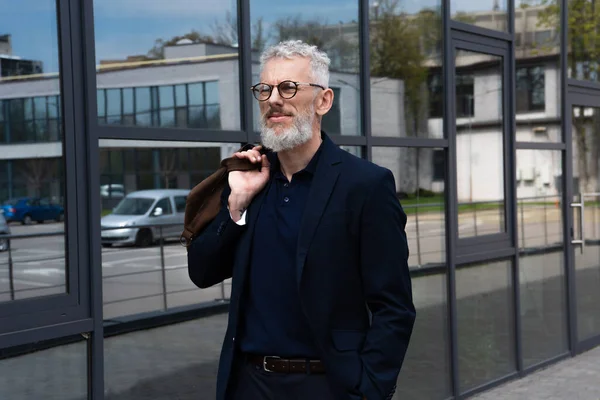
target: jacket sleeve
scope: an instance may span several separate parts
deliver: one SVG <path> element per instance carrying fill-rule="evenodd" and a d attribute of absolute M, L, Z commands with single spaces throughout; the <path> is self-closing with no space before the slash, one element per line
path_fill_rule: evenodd
<path fill-rule="evenodd" d="M 221 207 L 219 212 L 212 222 L 207 225 L 203 232 L 192 241 L 187 255 L 188 259 L 188 272 L 193 283 L 200 288 L 207 288 L 232 277 L 235 249 L 238 239 L 247 227 L 238 225 L 231 219 L 227 204 L 230 189 L 226 186 L 221 196 Z"/>
<path fill-rule="evenodd" d="M 371 325 L 360 353 L 363 369 L 358 391 L 369 400 L 374 400 L 391 398 L 408 346 L 416 315 L 412 297 L 411 281 L 408 266 L 408 247 L 405 229 L 407 218 L 397 198 L 393 175 L 388 169 L 385 174 L 374 187 L 364 205 L 361 220 L 360 265 L 364 292 L 367 304 L 372 316 Z"/>

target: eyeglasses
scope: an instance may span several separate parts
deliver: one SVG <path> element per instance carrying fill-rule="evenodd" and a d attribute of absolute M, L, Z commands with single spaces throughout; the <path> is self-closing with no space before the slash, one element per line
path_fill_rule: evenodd
<path fill-rule="evenodd" d="M 280 96 L 285 99 L 289 99 L 293 98 L 296 94 L 300 85 L 304 85 L 321 88 L 321 89 L 325 90 L 325 87 L 317 84 L 312 83 L 308 83 L 296 82 L 289 80 L 285 80 L 276 85 L 278 91 Z M 259 101 L 265 101 L 269 99 L 275 86 L 264 83 L 259 83 L 251 87 L 252 92 L 255 98 Z"/>

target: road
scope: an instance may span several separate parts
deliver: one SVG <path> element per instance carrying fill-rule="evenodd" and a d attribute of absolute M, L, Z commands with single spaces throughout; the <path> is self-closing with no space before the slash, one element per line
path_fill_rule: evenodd
<path fill-rule="evenodd" d="M 116 247 L 102 249 L 102 261 L 104 316 L 108 319 L 149 311 L 163 310 L 167 308 L 229 298 L 230 282 L 207 289 L 197 289 L 188 278 L 186 252 L 176 241 L 164 245 L 164 257 L 161 262 L 160 245 L 148 248 Z M 21 299 L 65 292 L 65 266 L 64 235 L 50 237 L 13 240 L 11 253 L 14 272 L 14 299 Z M 409 265 L 413 268 L 445 263 L 445 224 L 443 213 L 427 213 L 418 216 L 410 215 L 406 229 L 410 248 Z M 542 209 L 534 208 L 518 215 L 522 223 L 519 229 L 521 247 L 532 248 L 560 243 L 562 239 L 562 225 L 558 209 Z M 461 213 L 459 231 L 461 237 L 474 236 L 476 227 L 479 234 L 494 232 L 502 222 L 496 211 L 482 211 L 475 217 Z M 0 253 L 0 302 L 11 301 L 11 295 L 8 265 L 8 252 Z M 48 223 L 26 226 L 11 224 L 12 234 L 63 232 L 63 223 Z M 415 297 L 423 290 L 423 295 L 439 291 L 438 285 L 421 287 L 415 282 Z M 586 230 L 591 237 L 595 229 L 600 230 L 596 218 L 590 218 Z M 551 268 L 558 274 L 561 269 Z M 537 273 L 530 278 L 536 280 Z"/>
<path fill-rule="evenodd" d="M 230 286 L 229 282 L 209 289 L 200 290 L 193 285 L 188 276 L 186 250 L 176 242 L 168 242 L 164 247 L 164 284 L 166 288 L 166 297 L 163 288 L 163 271 L 159 245 L 148 248 L 122 247 L 102 248 L 104 318 L 109 319 L 132 314 L 215 300 L 229 297 Z M 11 253 L 14 272 L 14 285 L 15 299 L 21 299 L 61 293 L 65 293 L 65 264 L 64 235 L 25 239 L 14 239 L 11 243 Z M 0 256 L 0 302 L 11 300 L 10 285 L 8 266 L 8 252 L 2 252 Z M 59 223 L 26 226 L 11 224 L 12 234 L 32 234 L 63 231 L 63 225 Z"/>

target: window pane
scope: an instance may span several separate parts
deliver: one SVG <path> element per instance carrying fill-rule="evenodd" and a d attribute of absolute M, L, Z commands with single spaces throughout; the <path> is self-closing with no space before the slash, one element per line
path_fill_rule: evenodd
<path fill-rule="evenodd" d="M 428 0 L 424 1 L 410 0 L 403 2 L 370 0 L 370 56 L 372 132 L 375 136 L 444 138 L 442 115 L 443 105 L 442 58 L 442 37 L 441 0 Z"/>
<path fill-rule="evenodd" d="M 450 2 L 452 19 L 459 22 L 475 25 L 483 28 L 501 31 L 508 31 L 508 2 L 505 0 L 496 0 L 484 2 L 475 2 L 469 1 L 451 0 Z"/>
<path fill-rule="evenodd" d="M 62 400 L 67 399 L 80 400 L 87 399 L 88 387 L 88 381 L 87 377 L 88 365 L 87 342 L 81 341 L 72 344 L 60 346 L 10 358 L 0 359 L 0 398 L 4 399 L 35 400 L 41 399 L 50 400 Z"/>
<path fill-rule="evenodd" d="M 517 0 L 515 7 L 515 30 L 517 40 L 515 44 L 516 66 L 516 137 L 518 141 L 539 142 L 562 142 L 561 116 L 560 67 L 560 34 L 559 25 L 561 2 L 554 0 Z"/>
<path fill-rule="evenodd" d="M 219 314 L 186 322 L 153 329 L 109 337 L 104 340 L 104 379 L 106 392 L 110 394 L 105 399 L 126 400 L 157 399 L 211 399 L 215 398 L 219 356 L 227 326 L 227 314 Z M 203 291 L 184 294 L 190 298 Z"/>
<path fill-rule="evenodd" d="M 361 135 L 360 120 L 359 47 L 358 2 L 349 0 L 336 0 L 334 6 L 326 9 L 322 8 L 322 2 L 315 0 L 305 1 L 300 8 L 297 1 L 285 0 L 277 2 L 277 10 L 274 11 L 271 3 L 264 0 L 250 0 L 252 49 L 259 54 L 268 46 L 284 40 L 296 39 L 315 45 L 327 53 L 331 60 L 329 86 L 338 90 L 334 99 L 334 108 L 330 113 L 339 113 L 339 120 L 335 115 L 323 129 L 329 134 L 336 134 L 356 136 Z M 255 58 L 252 70 L 253 83 L 258 83 L 260 79 L 260 65 Z M 260 114 L 257 101 L 254 100 L 255 130 L 259 131 Z"/>
<path fill-rule="evenodd" d="M 159 99 L 160 109 L 162 110 L 172 108 L 174 105 L 174 97 L 173 86 L 160 86 L 159 89 Z"/>
<path fill-rule="evenodd" d="M 190 92 L 190 104 L 198 106 L 204 104 L 203 82 L 211 82 L 209 103 L 213 104 L 210 113 L 209 123 L 192 125 L 192 120 L 182 125 L 178 121 L 177 126 L 187 128 L 236 130 L 240 128 L 238 56 L 239 50 L 237 32 L 237 2 L 232 0 L 221 3 L 216 8 L 211 0 L 173 0 L 166 2 L 141 2 L 137 0 L 94 0 L 94 18 L 98 87 L 125 88 L 155 88 L 152 105 L 154 110 L 151 115 L 145 114 L 136 119 L 136 124 L 168 127 L 176 126 L 173 113 L 163 114 L 165 110 L 175 106 L 175 94 L 177 98 L 177 106 L 187 107 L 185 85 L 197 85 Z M 123 124 L 131 119 L 113 118 L 106 122 Z M 149 110 L 148 104 L 144 103 L 143 108 Z"/>
<path fill-rule="evenodd" d="M 2 101 L 0 124 L 5 139 L 0 144 L 0 161 L 5 168 L 0 180 L 0 207 L 4 212 L 4 218 L 11 222 L 7 225 L 0 225 L 0 234 L 34 235 L 28 238 L 14 239 L 9 242 L 0 239 L 0 302 L 66 293 L 65 232 L 65 184 L 62 133 L 56 132 L 58 126 L 62 127 L 60 66 L 60 49 L 58 35 L 56 0 L 41 0 L 33 3 L 29 2 L 5 2 L 0 13 L 0 54 L 9 55 L 0 57 L 0 97 Z M 27 394 L 26 388 L 13 387 L 17 392 L 5 397 L 0 392 L 0 398 L 20 398 L 19 393 Z M 48 237 L 34 236 L 48 232 L 52 235 Z M 8 272 L 10 264 L 14 272 L 11 278 Z M 55 132 L 49 131 L 49 126 L 54 126 Z M 8 387 L 0 382 L 0 388 Z M 6 251 L 10 245 L 10 254 Z M 43 202 L 35 201 L 42 198 Z"/>
<path fill-rule="evenodd" d="M 189 279 L 185 252 L 179 242 L 184 216 L 181 202 L 165 201 L 159 205 L 163 210 L 163 215 L 150 217 L 154 202 L 170 196 L 186 197 L 191 188 L 218 169 L 221 159 L 229 156 L 239 149 L 240 144 L 125 140 L 99 140 L 101 185 L 99 189 L 102 208 L 101 231 L 103 275 L 104 318 L 108 319 L 150 311 L 157 311 L 179 306 L 207 302 L 223 296 L 220 286 L 205 290 L 198 289 Z M 193 151 L 193 165 L 182 166 L 178 158 L 182 150 Z M 106 169 L 107 160 L 118 160 L 125 157 L 126 169 Z M 159 239 L 161 232 L 165 239 L 162 261 Z M 163 290 L 162 264 L 166 269 L 165 294 Z M 135 228 L 135 225 L 153 225 L 155 229 Z M 141 193 L 142 189 L 162 189 L 157 192 Z M 179 212 L 173 213 L 173 204 L 178 204 Z M 228 297 L 229 283 L 222 287 Z M 123 227 L 123 223 L 134 224 L 130 227 Z"/>
<path fill-rule="evenodd" d="M 175 93 L 176 99 L 176 106 L 179 107 L 183 107 L 187 106 L 187 104 L 186 85 L 178 85 L 175 87 L 176 95 Z"/>
<path fill-rule="evenodd" d="M 456 271 L 456 285 L 458 332 L 458 361 L 461 393 L 499 378 L 503 377 L 516 370 L 514 345 L 513 294 L 511 267 L 511 261 L 499 261 L 482 265 L 464 266 L 458 267 Z"/>
<path fill-rule="evenodd" d="M 505 232 L 505 216 L 503 124 L 503 77 L 502 57 L 492 56 L 468 51 L 458 50 L 455 63 L 458 67 L 456 74 L 461 77 L 456 86 L 456 103 L 457 117 L 456 121 L 457 143 L 457 189 L 459 208 L 459 234 L 461 238 Z"/>
<path fill-rule="evenodd" d="M 109 123 L 113 123 L 120 124 L 122 119 L 121 100 L 121 89 L 106 89 L 107 114 Z"/>
<path fill-rule="evenodd" d="M 374 163 L 389 169 L 394 174 L 397 196 L 408 218 L 406 230 L 410 251 L 409 266 L 413 279 L 413 298 L 419 314 L 398 384 L 398 397 L 404 399 L 443 399 L 451 396 L 449 346 L 447 326 L 446 280 L 445 217 L 445 175 L 434 177 L 435 153 L 441 151 L 444 158 L 444 149 L 374 147 L 372 151 Z"/>
<path fill-rule="evenodd" d="M 126 114 L 132 114 L 134 111 L 134 106 L 133 89 L 129 88 L 126 88 L 122 90 L 123 100 L 123 113 Z"/>
<path fill-rule="evenodd" d="M 98 89 L 97 92 L 97 108 L 98 116 L 103 118 L 106 114 L 105 95 L 105 90 L 103 89 Z"/>
<path fill-rule="evenodd" d="M 204 84 L 200 83 L 196 83 L 194 84 L 188 84 L 189 105 L 200 105 L 204 104 Z"/>
<path fill-rule="evenodd" d="M 568 36 L 568 76 L 575 79 L 598 82 L 600 78 L 599 70 L 600 64 L 598 57 L 598 53 L 600 50 L 599 33 L 597 29 L 598 23 L 600 16 L 600 12 L 594 0 L 567 0 L 568 7 L 567 14 L 569 28 L 567 32 Z M 548 8 L 546 19 L 552 22 L 555 26 L 559 26 L 560 16 L 560 8 L 556 6 L 557 0 L 549 2 L 554 6 Z"/>
<path fill-rule="evenodd" d="M 568 348 L 564 262 L 563 224 L 561 208 L 562 156 L 561 151 L 531 150 L 517 150 L 517 179 L 519 252 L 520 256 L 519 265 L 521 312 L 523 347 L 523 357 L 525 366 L 532 366 L 565 352 Z"/>
<path fill-rule="evenodd" d="M 139 113 L 147 112 L 151 110 L 150 88 L 144 87 L 135 89 L 136 101 L 136 112 Z"/>

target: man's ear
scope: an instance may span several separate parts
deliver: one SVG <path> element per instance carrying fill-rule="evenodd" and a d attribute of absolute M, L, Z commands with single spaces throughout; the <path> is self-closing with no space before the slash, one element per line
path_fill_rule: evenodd
<path fill-rule="evenodd" d="M 322 91 L 321 96 L 317 96 L 315 107 L 315 111 L 319 116 L 323 116 L 325 114 L 331 109 L 334 99 L 334 94 L 332 88 L 328 88 Z"/>

